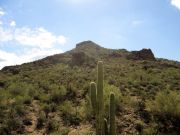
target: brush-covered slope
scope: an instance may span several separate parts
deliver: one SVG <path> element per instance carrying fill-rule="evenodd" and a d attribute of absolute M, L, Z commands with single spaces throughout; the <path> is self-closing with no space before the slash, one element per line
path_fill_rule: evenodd
<path fill-rule="evenodd" d="M 96 80 L 96 67 L 97 61 L 102 60 L 104 64 L 104 90 L 106 115 L 108 115 L 109 93 L 113 91 L 116 97 L 116 126 L 118 135 L 141 134 L 147 135 L 154 134 L 179 134 L 180 110 L 180 63 L 168 60 L 155 58 L 153 52 L 149 49 L 143 49 L 139 51 L 130 52 L 124 49 L 117 50 L 104 48 L 91 41 L 85 41 L 77 44 L 75 48 L 65 53 L 53 55 L 37 61 L 16 66 L 12 66 L 4 67 L 0 72 L 0 134 L 4 135 L 9 134 L 34 134 L 39 135 L 48 134 L 57 135 L 55 134 L 66 135 L 86 135 L 93 134 L 95 130 L 95 123 L 89 100 L 89 83 Z"/>

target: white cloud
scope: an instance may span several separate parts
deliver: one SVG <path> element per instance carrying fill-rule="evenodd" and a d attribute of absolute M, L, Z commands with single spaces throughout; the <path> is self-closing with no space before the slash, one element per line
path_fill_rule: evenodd
<path fill-rule="evenodd" d="M 0 46 L 3 44 L 5 48 L 7 44 L 10 48 L 11 46 L 9 45 L 18 45 L 19 49 L 18 53 L 16 52 L 10 52 L 0 49 L 0 69 L 6 66 L 14 65 L 29 62 L 43 58 L 50 55 L 61 53 L 64 52 L 60 49 L 57 49 L 57 45 L 62 45 L 66 44 L 67 40 L 68 39 L 64 36 L 55 34 L 42 27 L 40 27 L 34 28 L 25 26 L 21 27 L 17 27 L 15 22 L 14 20 L 5 22 L 0 21 Z M 4 15 L 5 13 L 0 7 L 0 17 Z M 14 44 L 9 44 L 7 43 L 11 42 Z M 5 25 L 2 24 L 4 23 Z M 10 24 L 8 25 L 5 24 Z"/>
<path fill-rule="evenodd" d="M 0 26 L 0 43 L 3 42 L 14 41 L 23 46 L 28 46 L 42 48 L 51 48 L 56 44 L 63 45 L 67 42 L 67 38 L 65 36 L 61 35 L 57 36 L 52 33 L 41 27 L 37 28 L 32 28 L 26 27 L 16 28 L 15 26 L 14 30 L 10 28 L 4 28 Z"/>
<path fill-rule="evenodd" d="M 63 45 L 67 42 L 67 38 L 66 37 L 61 35 L 62 36 L 58 36 L 56 40 L 58 41 L 56 42 Z"/>
<path fill-rule="evenodd" d="M 4 67 L 5 66 L 10 65 L 14 65 L 16 61 L 17 63 L 18 59 L 19 58 L 15 55 L 17 54 L 7 52 L 2 50 L 0 50 L 0 59 L 4 60 L 0 62 L 0 69 Z"/>
<path fill-rule="evenodd" d="M 13 40 L 13 36 L 12 31 L 8 29 L 4 29 L 4 28 L 0 26 L 0 44 L 2 42 L 6 42 L 12 40 Z"/>
<path fill-rule="evenodd" d="M 31 29 L 27 27 L 23 27 L 21 28 L 17 28 L 15 31 L 14 37 L 15 41 L 17 41 L 19 44 L 27 46 L 31 46 L 43 48 L 50 48 L 55 44 L 61 44 L 61 45 L 66 43 L 66 41 L 67 41 L 65 36 L 57 36 L 55 35 L 43 28 L 37 28 Z"/>
<path fill-rule="evenodd" d="M 179 9 L 180 11 L 180 0 L 171 0 L 171 5 L 172 5 Z"/>
<path fill-rule="evenodd" d="M 64 52 L 60 49 L 58 49 L 54 48 L 54 44 L 60 44 L 62 45 L 66 43 L 66 37 L 62 36 L 56 36 L 49 32 L 43 28 L 39 28 L 31 29 L 26 27 L 20 28 L 15 28 L 15 30 L 14 31 L 10 29 L 6 29 L 0 26 L 0 46 L 2 42 L 14 41 L 18 43 L 23 47 L 24 47 L 24 50 L 23 51 L 21 47 L 20 54 L 21 55 L 19 55 L 15 53 L 11 53 L 1 50 L 0 51 L 0 69 L 4 67 L 4 66 L 8 66 L 12 65 L 21 64 L 27 62 L 29 62 L 43 58 L 50 55 L 61 53 Z"/>
<path fill-rule="evenodd" d="M 20 59 L 20 61 L 21 63 L 26 62 L 37 60 L 45 57 L 51 55 L 56 54 L 64 52 L 63 51 L 59 49 L 47 49 L 49 50 L 45 49 L 41 49 L 33 48 L 30 50 L 29 50 L 24 54 L 19 57 Z"/>
<path fill-rule="evenodd" d="M 0 16 L 2 16 L 6 13 L 4 11 L 0 10 Z"/>
<path fill-rule="evenodd" d="M 50 55 L 61 53 L 63 52 L 62 50 L 58 49 L 51 49 L 45 50 L 47 49 L 42 49 L 32 48 L 32 49 L 24 51 L 21 55 L 17 55 L 16 53 L 12 53 L 1 50 L 0 51 L 0 69 L 1 69 L 5 66 L 15 65 L 24 63 L 28 62 L 32 62 L 32 61 L 40 59 Z"/>
<path fill-rule="evenodd" d="M 0 8 L 0 16 L 6 15 L 5 14 L 5 13 L 1 7 Z"/>
<path fill-rule="evenodd" d="M 16 27 L 16 22 L 15 21 L 11 21 L 10 24 L 10 26 L 14 27 L 15 25 Z"/>

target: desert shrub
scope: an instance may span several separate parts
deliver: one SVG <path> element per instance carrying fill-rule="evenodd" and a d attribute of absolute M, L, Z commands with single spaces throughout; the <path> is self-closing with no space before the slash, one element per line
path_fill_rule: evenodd
<path fill-rule="evenodd" d="M 57 135 L 68 135 L 68 134 L 70 131 L 71 130 L 67 127 L 61 127 L 59 131 L 59 134 Z"/>
<path fill-rule="evenodd" d="M 6 134 L 4 135 L 8 134 L 12 134 L 10 133 L 15 130 L 20 129 L 22 125 L 22 121 L 18 115 L 15 108 L 11 108 L 8 113 L 5 114 L 3 118 L 2 120 L 1 118 L 0 129 L 0 134 L 3 134 L 1 135 Z"/>
<path fill-rule="evenodd" d="M 25 95 L 23 101 L 24 99 L 23 103 L 26 104 L 31 104 L 32 100 L 32 99 L 29 95 Z"/>
<path fill-rule="evenodd" d="M 32 100 L 32 98 L 30 96 L 26 95 L 22 96 L 16 96 L 15 99 L 16 104 L 30 104 Z"/>
<path fill-rule="evenodd" d="M 138 120 L 136 121 L 135 122 L 135 127 L 138 132 L 142 132 L 144 128 L 145 125 L 143 121 L 139 120 Z"/>
<path fill-rule="evenodd" d="M 10 109 L 13 109 L 16 113 L 17 115 L 22 116 L 26 113 L 26 108 L 25 103 L 26 105 L 31 103 L 31 99 L 32 100 L 29 96 L 25 95 L 26 96 L 16 96 L 15 99 L 13 99 L 11 104 L 9 105 Z"/>
<path fill-rule="evenodd" d="M 38 119 L 37 120 L 37 129 L 41 129 L 44 125 L 46 121 L 46 117 L 44 113 L 41 112 L 39 115 Z"/>
<path fill-rule="evenodd" d="M 141 133 L 143 135 L 161 135 L 158 131 L 158 127 L 157 123 L 151 122 L 153 123 L 149 123 L 148 126 L 144 127 Z"/>
<path fill-rule="evenodd" d="M 85 100 L 82 101 L 79 109 L 80 116 L 84 119 L 82 120 L 88 120 L 88 121 L 92 120 L 92 108 L 90 100 L 90 97 L 87 95 L 86 94 Z"/>
<path fill-rule="evenodd" d="M 38 88 L 36 89 L 35 87 L 31 87 L 28 91 L 28 95 L 34 99 L 39 99 L 39 92 Z"/>
<path fill-rule="evenodd" d="M 41 106 L 41 107 L 44 112 L 46 116 L 47 119 L 49 113 L 52 112 L 54 112 L 56 110 L 56 106 L 53 104 L 42 103 Z"/>
<path fill-rule="evenodd" d="M 8 101 L 7 103 L 8 99 L 8 96 L 7 96 L 5 91 L 1 91 L 2 93 L 0 95 L 0 124 L 2 119 L 6 113 L 5 112 L 8 108 Z"/>
<path fill-rule="evenodd" d="M 110 94 L 112 91 L 115 95 L 115 99 L 116 109 L 120 109 L 121 111 L 122 107 L 122 103 L 123 97 L 121 93 L 118 88 L 119 87 L 113 86 L 115 85 L 110 85 L 106 83 L 104 85 L 104 98 L 105 112 L 110 112 L 109 111 L 108 107 L 109 109 L 109 102 Z M 105 114 L 107 115 L 109 113 Z"/>
<path fill-rule="evenodd" d="M 54 131 L 58 131 L 59 127 L 59 124 L 57 120 L 53 119 L 48 119 L 47 124 L 48 122 L 47 127 L 48 133 L 53 133 Z"/>
<path fill-rule="evenodd" d="M 18 104 L 14 106 L 15 112 L 16 110 L 17 115 L 22 116 L 25 114 L 25 108 L 22 104 Z"/>
<path fill-rule="evenodd" d="M 23 95 L 24 91 L 24 90 L 21 86 L 16 83 L 12 83 L 9 87 L 10 88 L 8 88 L 10 92 L 12 95 L 13 96 Z"/>
<path fill-rule="evenodd" d="M 156 95 L 155 100 L 151 101 L 147 101 L 146 104 L 146 109 L 154 116 L 154 120 L 159 123 L 160 129 L 158 130 L 161 130 L 163 132 L 180 131 L 179 125 L 180 121 L 180 92 L 178 91 L 164 91 L 160 92 Z"/>
<path fill-rule="evenodd" d="M 51 98 L 48 94 L 42 93 L 40 93 L 39 96 L 39 100 L 43 103 L 47 103 L 51 102 Z"/>
<path fill-rule="evenodd" d="M 74 84 L 68 83 L 66 87 L 67 92 L 66 97 L 67 99 L 72 100 L 76 97 L 76 91 L 77 89 Z"/>
<path fill-rule="evenodd" d="M 51 94 L 51 100 L 56 103 L 57 103 L 63 100 L 65 98 L 63 98 L 66 94 L 67 92 L 64 86 L 60 86 L 60 87 L 57 85 L 52 85 L 51 88 L 52 89 Z"/>
<path fill-rule="evenodd" d="M 70 125 L 79 125 L 81 121 L 82 121 L 80 116 L 77 110 L 77 108 L 73 107 L 73 103 L 70 101 L 65 101 L 60 107 L 61 112 L 62 110 L 63 115 L 62 117 L 65 124 Z"/>
<path fill-rule="evenodd" d="M 146 104 L 147 110 L 148 110 L 153 113 L 159 115 L 157 114 L 162 115 L 167 115 L 173 117 L 180 118 L 180 92 L 174 91 L 162 91 L 164 92 L 160 92 L 156 95 L 155 100 L 151 101 L 148 101 Z"/>

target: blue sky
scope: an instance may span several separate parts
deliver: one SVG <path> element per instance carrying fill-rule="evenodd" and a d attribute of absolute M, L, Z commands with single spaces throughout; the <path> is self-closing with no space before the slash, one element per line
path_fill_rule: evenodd
<path fill-rule="evenodd" d="M 67 51 L 75 47 L 76 43 L 87 40 L 91 40 L 107 48 L 117 48 L 119 49 L 124 48 L 128 50 L 139 50 L 143 48 L 151 48 L 156 57 L 180 61 L 180 0 L 0 0 L 0 68 L 9 65 L 13 65 L 31 61 L 50 55 Z"/>

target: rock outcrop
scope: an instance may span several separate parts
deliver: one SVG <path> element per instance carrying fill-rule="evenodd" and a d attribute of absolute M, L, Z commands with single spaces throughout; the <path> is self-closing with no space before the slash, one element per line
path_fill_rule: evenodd
<path fill-rule="evenodd" d="M 2 72 L 7 73 L 12 73 L 14 75 L 19 73 L 20 71 L 18 66 L 7 66 L 3 68 L 2 71 Z"/>
<path fill-rule="evenodd" d="M 128 59 L 137 60 L 146 60 L 155 61 L 156 60 L 152 51 L 150 50 L 152 49 L 143 49 L 139 51 L 132 51 L 131 54 L 130 53 L 127 57 Z"/>

